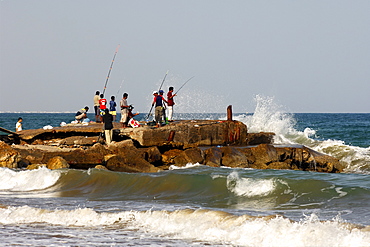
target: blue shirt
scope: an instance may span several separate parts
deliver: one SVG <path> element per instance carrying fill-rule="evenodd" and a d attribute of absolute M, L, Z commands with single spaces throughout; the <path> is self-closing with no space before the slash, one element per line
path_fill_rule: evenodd
<path fill-rule="evenodd" d="M 110 101 L 110 111 L 116 111 L 116 102 L 112 101 Z"/>

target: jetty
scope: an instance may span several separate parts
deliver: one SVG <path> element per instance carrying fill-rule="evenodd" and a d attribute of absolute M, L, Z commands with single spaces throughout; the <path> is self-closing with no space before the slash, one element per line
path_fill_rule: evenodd
<path fill-rule="evenodd" d="M 249 133 L 246 125 L 239 121 L 232 120 L 231 114 L 228 114 L 228 118 L 224 120 L 179 120 L 158 128 L 146 122 L 140 122 L 141 126 L 136 128 L 122 128 L 120 123 L 114 122 L 113 141 L 109 146 L 105 142 L 102 123 L 70 124 L 60 127 L 29 130 L 25 130 L 15 133 L 11 131 L 5 132 L 10 135 L 1 136 L 0 145 L 0 167 L 24 169 L 34 169 L 44 166 L 50 169 L 70 168 L 79 169 L 97 168 L 123 172 L 155 172 L 168 169 L 171 165 L 184 166 L 190 163 L 218 167 L 222 166 L 236 168 L 273 169 L 284 169 L 335 173 L 342 172 L 343 168 L 338 159 L 315 151 L 302 145 L 277 145 L 273 143 L 274 133 Z"/>

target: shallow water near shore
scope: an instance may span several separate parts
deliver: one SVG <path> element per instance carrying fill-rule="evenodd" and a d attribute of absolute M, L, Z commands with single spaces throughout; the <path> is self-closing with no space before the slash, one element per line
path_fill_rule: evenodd
<path fill-rule="evenodd" d="M 2 244 L 22 246 L 138 246 L 285 246 L 370 246 L 370 132 L 370 114 L 288 114 L 279 109 L 268 99 L 259 98 L 254 114 L 234 114 L 234 119 L 246 123 L 250 132 L 270 131 L 276 133 L 274 142 L 278 145 L 303 145 L 338 158 L 345 168 L 345 173 L 331 174 L 299 171 L 213 168 L 191 163 L 185 168 L 173 167 L 169 170 L 151 174 L 134 174 L 96 170 L 49 170 L 44 168 L 36 170 L 13 170 L 0 167 L 0 223 Z M 72 122 L 74 113 L 0 113 L 0 126 L 12 130 L 18 117 L 24 117 L 24 129 L 41 128 L 46 125 L 57 126 L 62 122 Z M 225 119 L 227 114 L 177 114 L 176 119 Z M 135 118 L 142 121 L 144 114 Z"/>

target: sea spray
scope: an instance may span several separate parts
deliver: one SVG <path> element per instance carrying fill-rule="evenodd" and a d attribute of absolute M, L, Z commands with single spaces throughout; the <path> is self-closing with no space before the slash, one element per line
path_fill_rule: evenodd
<path fill-rule="evenodd" d="M 317 131 L 311 126 L 305 127 L 303 131 L 297 130 L 297 122 L 293 114 L 287 113 L 284 111 L 283 106 L 276 104 L 274 97 L 266 97 L 258 95 L 255 98 L 256 105 L 255 110 L 253 115 L 240 115 L 235 117 L 235 119 L 244 122 L 248 127 L 248 133 L 261 132 L 275 132 L 274 143 L 277 144 L 301 144 L 320 152 L 330 155 L 339 159 L 344 166 L 346 172 L 370 173 L 370 147 L 366 148 L 353 146 L 346 144 L 341 140 L 332 140 L 317 136 Z M 344 132 L 348 130 L 342 128 L 340 131 Z"/>

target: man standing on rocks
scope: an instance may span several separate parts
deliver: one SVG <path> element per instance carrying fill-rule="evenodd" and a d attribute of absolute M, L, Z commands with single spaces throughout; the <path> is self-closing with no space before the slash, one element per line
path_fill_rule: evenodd
<path fill-rule="evenodd" d="M 121 112 L 121 118 L 120 122 L 122 123 L 122 128 L 126 128 L 129 119 L 128 118 L 129 110 L 129 106 L 127 102 L 128 94 L 124 92 L 123 97 L 120 102 Z"/>
<path fill-rule="evenodd" d="M 105 109 L 104 116 L 103 114 L 104 129 L 106 141 L 106 144 L 109 145 L 111 143 L 113 135 L 113 130 L 112 132 L 113 126 L 113 116 L 109 113 L 109 109 Z"/>
<path fill-rule="evenodd" d="M 155 115 L 156 127 L 160 127 L 161 125 L 161 121 L 163 114 L 163 101 L 167 103 L 167 101 L 162 97 L 164 96 L 159 95 L 157 91 L 154 91 L 153 94 L 154 98 L 152 104 L 153 107 L 155 104 Z"/>
<path fill-rule="evenodd" d="M 171 122 L 173 121 L 173 107 L 175 103 L 174 102 L 173 97 L 177 96 L 175 95 L 177 94 L 172 94 L 174 90 L 174 88 L 173 87 L 169 87 L 169 92 L 167 93 L 168 111 L 168 121 Z"/>
<path fill-rule="evenodd" d="M 105 109 L 107 109 L 107 101 L 108 100 L 104 99 L 104 94 L 102 94 L 101 93 L 99 102 L 100 114 L 100 118 L 102 121 L 102 118 L 105 112 Z"/>
<path fill-rule="evenodd" d="M 95 116 L 95 120 L 96 122 L 100 122 L 100 119 L 99 114 L 100 116 L 99 109 L 99 105 L 100 107 L 99 101 L 100 97 L 99 96 L 100 92 L 98 91 L 96 91 L 96 93 L 94 97 L 94 106 Z"/>

